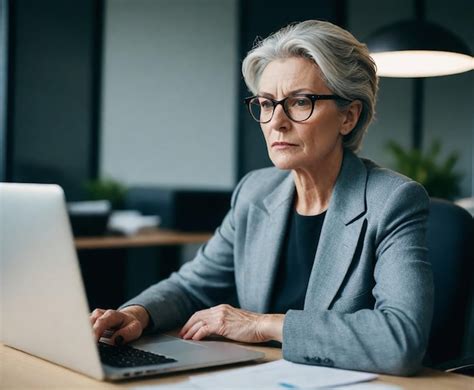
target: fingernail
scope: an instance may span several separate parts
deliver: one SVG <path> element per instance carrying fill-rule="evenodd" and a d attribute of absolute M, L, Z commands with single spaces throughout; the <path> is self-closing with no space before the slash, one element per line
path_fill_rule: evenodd
<path fill-rule="evenodd" d="M 119 346 L 123 345 L 124 341 L 124 340 L 123 336 L 120 335 L 115 338 L 115 345 L 118 346 Z"/>

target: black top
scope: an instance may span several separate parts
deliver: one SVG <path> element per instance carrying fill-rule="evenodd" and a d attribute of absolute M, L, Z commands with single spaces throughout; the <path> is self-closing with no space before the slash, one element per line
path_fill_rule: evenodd
<path fill-rule="evenodd" d="M 309 279 L 312 269 L 320 235 L 326 212 L 313 216 L 303 216 L 298 214 L 295 209 L 294 213 L 290 213 L 288 227 L 282 249 L 277 272 L 273 289 L 273 293 L 269 313 L 285 313 L 290 309 L 302 310 L 304 306 L 304 302 Z"/>

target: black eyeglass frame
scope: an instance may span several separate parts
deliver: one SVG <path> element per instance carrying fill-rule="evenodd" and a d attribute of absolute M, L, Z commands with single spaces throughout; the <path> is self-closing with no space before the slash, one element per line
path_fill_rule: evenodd
<path fill-rule="evenodd" d="M 352 101 L 334 94 L 322 94 L 324 95 L 316 94 L 297 94 L 288 96 L 283 99 L 279 100 L 272 99 L 264 96 L 256 95 L 245 98 L 244 101 L 250 114 L 253 119 L 259 123 L 263 123 L 264 124 L 269 123 L 272 119 L 277 105 L 281 104 L 285 113 L 289 119 L 296 123 L 300 123 L 305 121 L 309 119 L 312 115 L 314 111 L 315 103 L 318 100 L 340 100 L 348 102 Z M 306 119 L 302 120 L 294 120 L 288 112 L 284 103 L 290 98 L 299 97 L 297 96 L 305 97 L 310 99 L 312 103 L 311 111 Z M 251 101 L 256 98 L 263 98 L 271 101 L 273 106 L 273 110 L 269 120 L 265 121 L 261 121 L 254 116 L 250 107 Z"/>

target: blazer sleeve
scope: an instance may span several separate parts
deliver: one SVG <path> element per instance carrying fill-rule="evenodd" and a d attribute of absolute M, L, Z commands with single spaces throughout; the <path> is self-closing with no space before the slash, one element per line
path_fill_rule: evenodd
<path fill-rule="evenodd" d="M 431 267 L 427 260 L 427 250 L 425 242 L 429 200 L 424 189 L 418 183 L 410 181 L 400 185 L 387 200 L 378 222 L 374 255 L 376 260 L 374 271 L 375 286 L 372 292 L 375 299 L 374 309 L 364 309 L 351 313 L 344 313 L 331 310 L 317 311 L 299 310 L 291 310 L 287 312 L 284 322 L 283 333 L 283 355 L 285 359 L 299 363 L 324 365 L 357 370 L 377 372 L 398 375 L 411 375 L 419 369 L 426 350 L 432 316 L 434 291 Z"/>
<path fill-rule="evenodd" d="M 201 246 L 193 260 L 183 265 L 178 272 L 173 273 L 170 277 L 150 287 L 134 298 L 124 304 L 120 308 L 132 305 L 140 305 L 148 311 L 152 324 L 145 330 L 148 332 L 169 330 L 183 325 L 193 313 L 204 308 L 213 306 L 223 302 L 229 303 L 236 300 L 236 292 L 234 270 L 234 257 L 233 253 L 237 198 L 242 187 L 250 173 L 242 179 L 233 192 L 231 200 L 231 207 L 220 226 L 216 230 L 212 238 L 205 244 Z"/>

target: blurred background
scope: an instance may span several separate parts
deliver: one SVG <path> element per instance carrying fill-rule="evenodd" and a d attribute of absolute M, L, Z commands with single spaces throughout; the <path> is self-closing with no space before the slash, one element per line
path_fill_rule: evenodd
<path fill-rule="evenodd" d="M 340 0 L 261 1 L 233 0 L 0 0 L 0 181 L 58 183 L 64 188 L 68 202 L 106 197 L 122 209 L 129 190 L 160 189 L 229 194 L 240 178 L 250 170 L 270 165 L 259 127 L 246 112 L 242 99 L 249 95 L 240 73 L 241 61 L 258 36 L 264 37 L 291 22 L 313 19 L 327 20 L 347 29 L 362 41 L 380 27 L 415 15 L 414 1 Z M 428 189 L 431 195 L 454 199 L 474 197 L 474 87 L 473 71 L 460 74 L 424 79 L 422 107 L 423 142 L 415 157 L 420 165 L 412 173 L 421 181 L 425 166 L 438 166 L 443 189 Z M 414 99 L 413 78 L 381 78 L 376 120 L 369 129 L 360 154 L 388 167 L 401 167 L 411 156 Z M 134 250 L 88 251 L 80 255 L 84 276 L 93 281 L 113 275 L 114 284 L 87 289 L 92 305 L 115 305 L 173 269 L 157 265 L 156 258 L 177 255 L 157 248 L 139 248 Z M 474 51 L 474 2 L 470 0 L 428 0 L 425 5 L 425 18 L 453 31 Z M 183 261 L 192 256 L 196 248 L 190 247 Z M 212 215 L 213 203 L 208 202 L 206 211 Z M 474 343 L 472 334 L 469 341 L 471 350 Z"/>
<path fill-rule="evenodd" d="M 270 165 L 258 125 L 251 120 L 241 100 L 248 94 L 240 73 L 241 61 L 258 35 L 264 37 L 287 23 L 314 18 L 328 20 L 349 30 L 361 41 L 381 26 L 414 16 L 414 1 L 338 0 L 299 1 L 297 5 L 286 1 L 214 0 L 13 0 L 1 0 L 0 81 L 1 94 L 0 117 L 0 179 L 11 181 L 57 182 L 63 186 L 70 201 L 88 197 L 83 184 L 92 179 L 112 178 L 127 186 L 151 184 L 195 188 L 214 188 L 230 190 L 245 173 L 252 169 Z M 455 151 L 459 156 L 455 169 L 460 175 L 456 197 L 473 196 L 474 72 L 425 79 L 423 146 L 428 151 L 435 139 L 441 142 L 439 162 Z M 393 139 L 406 149 L 410 147 L 413 98 L 413 79 L 381 78 L 377 120 L 370 128 L 360 154 L 387 166 L 394 166 L 396 161 L 385 145 Z M 451 30 L 474 50 L 474 3 L 470 0 L 426 1 L 426 18 Z"/>

